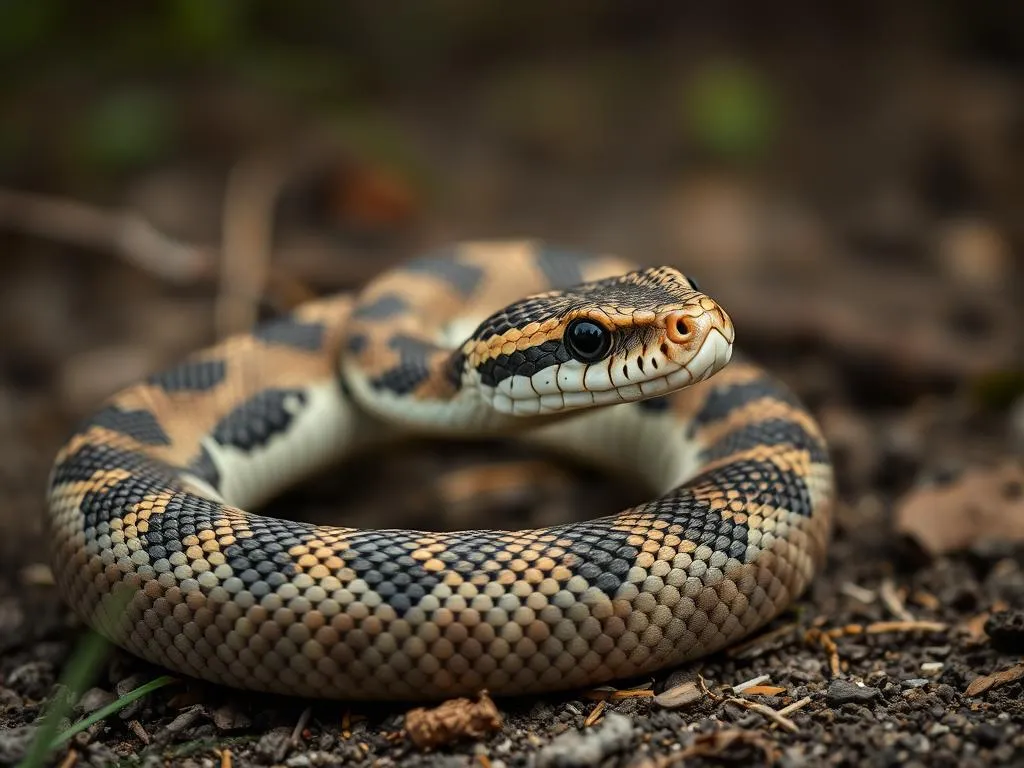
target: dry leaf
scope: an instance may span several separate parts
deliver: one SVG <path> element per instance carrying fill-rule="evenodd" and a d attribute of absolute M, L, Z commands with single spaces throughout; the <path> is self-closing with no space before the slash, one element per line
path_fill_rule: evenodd
<path fill-rule="evenodd" d="M 494 703 L 485 692 L 481 692 L 476 701 L 465 698 L 453 699 L 433 708 L 418 708 L 408 712 L 405 719 L 405 728 L 411 740 L 421 748 L 435 747 L 464 738 L 479 739 L 502 727 L 502 718 Z"/>
<path fill-rule="evenodd" d="M 1024 678 L 1024 663 L 1020 663 L 1012 667 L 986 676 L 977 678 L 970 683 L 966 691 L 966 695 L 970 697 L 979 695 L 990 689 Z"/>
<path fill-rule="evenodd" d="M 896 527 L 898 531 L 914 537 L 932 556 L 967 548 L 981 540 L 1024 541 L 1024 463 L 1007 462 L 994 468 L 979 467 L 967 471 L 955 481 L 947 485 L 915 489 L 902 499 L 896 508 Z"/>

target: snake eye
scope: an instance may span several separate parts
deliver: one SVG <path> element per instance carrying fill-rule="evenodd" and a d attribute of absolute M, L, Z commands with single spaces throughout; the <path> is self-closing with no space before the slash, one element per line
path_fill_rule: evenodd
<path fill-rule="evenodd" d="M 579 362 L 592 363 L 604 358 L 610 350 L 612 341 L 610 332 L 600 325 L 590 320 L 584 319 L 572 320 L 566 329 L 564 336 L 564 341 L 569 354 Z"/>

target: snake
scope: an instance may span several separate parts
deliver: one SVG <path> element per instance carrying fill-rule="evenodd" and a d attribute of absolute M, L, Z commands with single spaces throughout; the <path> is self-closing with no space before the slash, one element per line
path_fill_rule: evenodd
<path fill-rule="evenodd" d="M 723 307 L 675 267 L 645 267 L 619 256 L 568 250 L 533 240 L 465 241 L 422 253 L 371 278 L 357 291 L 311 299 L 189 356 L 111 396 L 75 428 L 55 458 L 46 495 L 54 574 L 60 594 L 84 623 L 123 650 L 182 675 L 245 690 L 341 700 L 435 700 L 487 691 L 498 696 L 548 693 L 640 678 L 726 648 L 773 620 L 809 586 L 825 560 L 834 502 L 833 471 L 822 430 L 791 388 L 737 351 L 733 322 Z M 261 515 L 258 510 L 282 491 L 357 454 L 377 457 L 414 437 L 442 447 L 450 440 L 501 439 L 589 462 L 600 476 L 628 477 L 647 490 L 649 499 L 620 512 L 535 529 L 434 531 L 325 525 Z"/>

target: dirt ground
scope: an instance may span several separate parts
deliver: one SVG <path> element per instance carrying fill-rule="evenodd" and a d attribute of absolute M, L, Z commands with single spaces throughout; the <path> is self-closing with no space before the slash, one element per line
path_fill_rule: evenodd
<path fill-rule="evenodd" d="M 43 492 L 52 457 L 69 432 L 105 395 L 228 332 L 315 295 L 349 289 L 423 248 L 463 239 L 526 236 L 683 268 L 732 313 L 740 346 L 792 385 L 820 419 L 832 449 L 841 496 L 828 565 L 802 599 L 751 642 L 704 660 L 606 690 L 507 700 L 479 721 L 484 732 L 426 747 L 413 741 L 416 706 L 324 703 L 251 695 L 185 680 L 161 689 L 80 733 L 50 758 L 60 765 L 307 766 L 470 766 L 867 765 L 1024 765 L 1024 110 L 1024 54 L 1005 39 L 1013 14 L 945 14 L 912 3 L 904 9 L 868 8 L 858 18 L 748 15 L 742 23 L 702 14 L 603 12 L 581 30 L 573 11 L 517 11 L 499 22 L 481 10 L 454 32 L 435 16 L 386 18 L 367 4 L 306 44 L 316 13 L 236 19 L 249 37 L 231 67 L 207 56 L 198 67 L 163 67 L 168 45 L 99 57 L 94 41 L 85 60 L 72 42 L 77 13 L 60 5 L 49 45 L 19 52 L 36 72 L 4 98 L 0 137 L 0 633 L 0 764 L 18 763 L 84 629 L 61 602 L 48 573 Z M 642 500 L 642 489 L 514 447 L 428 444 L 342 466 L 286 494 L 269 511 L 308 519 L 376 523 L 446 529 L 493 525 L 522 527 L 596 516 Z M 163 672 L 118 651 L 100 665 L 73 720 Z M 434 30 L 434 49 L 407 30 Z M 155 29 L 129 13 L 123 29 Z M 268 28 L 290 42 L 274 48 Z M 135 69 L 119 75 L 119 55 Z"/>

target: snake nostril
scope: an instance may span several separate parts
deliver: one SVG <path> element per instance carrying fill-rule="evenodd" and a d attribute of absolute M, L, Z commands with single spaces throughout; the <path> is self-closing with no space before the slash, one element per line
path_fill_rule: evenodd
<path fill-rule="evenodd" d="M 700 322 L 698 318 L 688 314 L 678 313 L 673 318 L 667 318 L 666 329 L 669 340 L 678 344 L 690 342 L 699 334 Z"/>

